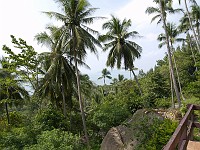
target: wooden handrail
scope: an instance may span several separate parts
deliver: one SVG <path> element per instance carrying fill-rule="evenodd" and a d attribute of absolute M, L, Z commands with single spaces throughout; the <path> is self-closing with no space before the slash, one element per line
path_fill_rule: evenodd
<path fill-rule="evenodd" d="M 195 105 L 191 104 L 189 104 L 188 107 L 189 108 L 187 112 L 179 124 L 172 136 L 168 142 L 163 148 L 163 150 L 176 150 L 178 147 L 178 150 L 186 150 L 187 145 L 189 140 L 192 140 L 193 134 L 193 128 L 196 127 L 200 128 L 200 123 L 196 122 L 194 122 L 194 110 L 200 110 L 200 106 Z"/>

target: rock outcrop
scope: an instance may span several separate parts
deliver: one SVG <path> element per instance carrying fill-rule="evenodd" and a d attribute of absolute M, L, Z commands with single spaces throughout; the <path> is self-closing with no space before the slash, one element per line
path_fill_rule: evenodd
<path fill-rule="evenodd" d="M 112 127 L 108 132 L 104 138 L 101 145 L 101 150 L 133 150 L 136 145 L 137 145 L 137 141 L 135 137 L 134 136 L 135 129 L 134 129 L 130 126 L 135 122 L 140 123 L 144 115 L 149 116 L 149 118 L 153 118 L 155 117 L 160 119 L 164 119 L 162 116 L 157 113 L 156 112 L 143 109 L 142 110 L 138 110 L 130 119 L 126 121 L 125 125 L 120 125 L 116 127 Z"/>

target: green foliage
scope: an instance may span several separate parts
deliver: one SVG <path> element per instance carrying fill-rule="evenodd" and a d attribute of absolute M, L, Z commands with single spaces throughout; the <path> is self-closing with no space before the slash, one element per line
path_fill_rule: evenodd
<path fill-rule="evenodd" d="M 182 116 L 186 113 L 188 109 L 187 106 L 189 104 L 193 104 L 200 105 L 200 101 L 199 98 L 193 97 L 191 98 L 186 100 L 182 102 L 182 108 L 181 106 L 180 110 L 182 114 Z M 194 112 L 197 113 L 197 111 Z"/>
<path fill-rule="evenodd" d="M 112 95 L 107 95 L 109 96 L 105 97 L 104 101 L 102 104 L 98 105 L 96 109 L 94 109 L 92 115 L 91 114 L 92 122 L 93 122 L 101 129 L 105 130 L 105 131 L 114 126 L 116 126 L 123 122 L 127 117 L 131 114 L 128 109 L 127 103 L 125 103 L 120 99 L 118 99 Z"/>
<path fill-rule="evenodd" d="M 155 107 L 158 108 L 165 108 L 166 109 L 170 107 L 171 105 L 170 99 L 162 98 L 157 98 L 155 101 Z"/>
<path fill-rule="evenodd" d="M 171 120 L 165 119 L 164 119 L 158 115 L 148 110 L 147 110 L 143 113 L 139 112 L 131 125 L 132 126 L 134 135 L 132 136 L 136 137 L 138 143 L 136 149 L 137 150 L 157 150 L 162 149 L 162 148 L 168 141 L 178 125 L 177 122 L 172 122 Z"/>
<path fill-rule="evenodd" d="M 164 145 L 168 142 L 171 137 L 171 136 L 174 132 L 177 126 L 177 122 L 172 122 L 171 120 L 165 119 L 167 120 L 164 120 L 161 124 L 157 123 L 154 124 L 153 127 L 154 132 L 152 136 L 146 144 L 146 150 L 155 150 L 153 149 L 157 150 L 162 149 Z"/>
<path fill-rule="evenodd" d="M 68 126 L 63 114 L 60 112 L 50 107 L 50 108 L 45 109 L 40 112 L 36 115 L 35 120 L 36 125 L 40 126 L 41 130 L 46 131 L 44 130 L 49 130 L 58 129 L 58 128 L 66 130 Z"/>
<path fill-rule="evenodd" d="M 25 40 L 21 39 L 22 38 L 16 39 L 15 36 L 11 35 L 12 42 L 15 48 L 19 49 L 21 51 L 17 54 L 15 54 L 13 50 L 4 44 L 2 48 L 7 55 L 8 53 L 8 59 L 12 61 L 13 65 L 17 68 L 17 74 L 20 75 L 21 79 L 25 81 L 30 83 L 32 85 L 33 89 L 36 89 L 38 85 L 38 75 L 40 74 L 39 70 L 41 70 L 40 66 L 39 65 L 38 57 L 37 53 L 32 46 L 28 45 Z"/>
<path fill-rule="evenodd" d="M 146 77 L 141 80 L 141 84 L 143 88 L 144 93 L 141 98 L 141 101 L 143 101 L 144 107 L 148 108 L 157 107 L 155 106 L 159 103 L 156 102 L 158 98 L 159 99 L 167 99 L 165 98 L 169 97 L 169 87 L 166 82 L 166 78 L 162 75 L 158 68 L 155 68 L 155 70 L 151 70 L 147 73 Z"/>
<path fill-rule="evenodd" d="M 74 135 L 71 133 L 59 130 L 60 129 L 53 129 L 55 130 L 47 131 L 43 131 L 42 134 L 37 137 L 37 144 L 30 146 L 25 147 L 24 150 L 59 150 L 78 150 L 83 148 L 83 146 L 80 141 L 81 141 L 79 136 L 75 135 Z"/>
<path fill-rule="evenodd" d="M 31 136 L 28 131 L 27 131 L 25 127 L 20 127 L 22 128 L 13 128 L 9 131 L 5 132 L 1 132 L 0 134 L 2 137 L 0 139 L 0 145 L 4 148 L 10 150 L 14 150 L 14 149 L 18 150 L 22 150 L 25 145 L 29 145 L 30 143 L 30 145 L 34 143 L 34 140 L 33 135 Z"/>
<path fill-rule="evenodd" d="M 187 90 L 187 91 L 189 94 L 194 96 L 200 99 L 200 81 L 198 80 L 199 81 L 192 82 L 188 85 Z"/>
<path fill-rule="evenodd" d="M 22 114 L 16 111 L 11 112 L 9 113 L 10 119 L 10 124 L 15 127 L 22 127 L 24 122 L 25 122 L 26 117 Z"/>

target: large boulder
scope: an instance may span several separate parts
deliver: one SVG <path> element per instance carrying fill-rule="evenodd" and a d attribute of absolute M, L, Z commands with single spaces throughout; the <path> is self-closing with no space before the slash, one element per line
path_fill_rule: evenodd
<path fill-rule="evenodd" d="M 148 122 L 151 123 L 151 119 L 155 118 L 163 119 L 163 117 L 156 112 L 154 111 L 150 111 L 145 109 L 141 109 L 134 113 L 134 115 L 128 120 L 123 124 L 125 125 L 120 125 L 116 127 L 112 127 L 108 132 L 104 138 L 101 145 L 101 150 L 133 150 L 135 146 L 136 148 L 137 142 L 136 137 L 134 137 L 134 133 L 139 131 L 135 131 L 138 129 L 133 128 L 132 124 L 133 125 L 135 123 L 140 124 L 141 121 L 144 116 L 148 116 L 150 121 Z"/>

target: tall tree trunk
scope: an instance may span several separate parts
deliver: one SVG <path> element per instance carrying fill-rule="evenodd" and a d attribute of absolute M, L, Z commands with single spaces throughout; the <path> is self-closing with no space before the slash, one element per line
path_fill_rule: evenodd
<path fill-rule="evenodd" d="M 179 86 L 180 94 L 183 100 L 185 100 L 185 99 L 182 92 L 182 87 L 181 86 L 179 74 L 176 62 L 175 56 L 173 56 L 174 64 L 177 76 Z"/>
<path fill-rule="evenodd" d="M 89 144 L 89 140 L 86 126 L 85 115 L 83 107 L 82 97 L 81 97 L 80 82 L 80 78 L 78 69 L 77 62 L 76 53 L 75 55 L 75 59 L 74 57 L 75 61 L 75 69 L 76 73 L 77 83 L 78 92 L 79 102 L 81 113 L 83 125 L 83 127 L 85 135 L 86 141 L 88 145 L 88 147 L 90 147 Z"/>
<path fill-rule="evenodd" d="M 170 81 L 171 95 L 172 108 L 175 108 L 174 96 L 173 91 L 173 84 L 171 72 L 170 65 L 169 68 Z"/>
<path fill-rule="evenodd" d="M 200 45 L 198 40 L 197 35 L 192 25 L 192 22 L 190 14 L 188 8 L 186 0 L 184 0 L 185 4 L 186 11 L 189 19 L 190 28 L 191 28 L 194 35 L 195 40 L 197 47 L 197 48 L 200 54 Z"/>
<path fill-rule="evenodd" d="M 189 44 L 192 55 L 195 65 L 195 67 L 197 63 L 196 60 L 193 50 L 191 37 L 189 32 L 188 31 Z"/>
<path fill-rule="evenodd" d="M 83 128 L 85 135 L 86 140 L 87 144 L 89 150 L 90 148 L 89 139 L 86 126 L 85 115 L 84 111 L 82 98 L 81 95 L 80 79 L 79 71 L 78 69 L 77 54 L 76 49 L 77 51 L 76 46 L 76 42 L 75 31 L 75 27 L 74 27 L 72 32 L 73 36 L 73 50 L 74 54 L 75 68 L 77 83 L 78 96 L 79 100 L 79 104 L 82 118 L 83 126 Z"/>
<path fill-rule="evenodd" d="M 72 108 L 70 106 L 70 131 L 72 131 Z"/>
<path fill-rule="evenodd" d="M 64 84 L 61 76 L 61 80 L 62 84 L 61 87 L 62 85 L 62 91 L 63 105 L 63 114 L 66 119 L 66 103 L 64 90 L 65 90 Z"/>
<path fill-rule="evenodd" d="M 169 42 L 169 38 L 167 30 L 166 20 L 165 13 L 164 9 L 162 5 L 162 1 L 161 3 L 162 0 L 159 0 L 159 2 L 162 18 L 163 24 L 165 32 L 167 44 L 167 48 L 168 54 L 169 63 L 171 71 L 172 78 L 175 91 L 178 102 L 178 106 L 180 109 L 181 105 L 181 101 L 179 92 L 177 86 L 176 80 L 174 74 L 173 65 L 172 60 L 170 47 Z"/>
<path fill-rule="evenodd" d="M 183 97 L 182 89 L 181 85 L 180 80 L 178 69 L 176 62 L 175 55 L 174 54 L 175 50 L 174 50 L 172 42 L 171 43 L 172 57 L 174 61 L 174 64 L 175 68 L 178 81 L 179 88 L 182 99 L 185 100 L 184 95 Z"/>
<path fill-rule="evenodd" d="M 135 74 L 133 70 L 131 70 L 135 79 L 139 89 L 141 95 L 143 95 L 142 92 L 142 90 L 139 82 L 136 75 Z"/>
<path fill-rule="evenodd" d="M 10 124 L 10 118 L 8 110 L 8 105 L 6 101 L 5 106 L 6 111 L 7 119 L 8 124 Z"/>
<path fill-rule="evenodd" d="M 200 42 L 200 31 L 198 23 L 198 19 L 197 22 L 197 33 L 198 41 Z M 199 21 L 200 21 L 200 20 L 199 19 Z M 199 43 L 199 44 L 200 44 L 200 43 Z"/>

